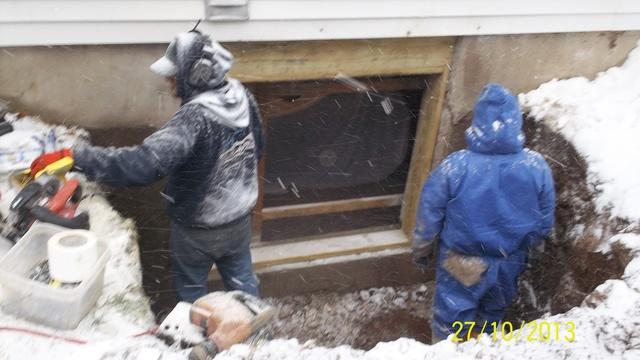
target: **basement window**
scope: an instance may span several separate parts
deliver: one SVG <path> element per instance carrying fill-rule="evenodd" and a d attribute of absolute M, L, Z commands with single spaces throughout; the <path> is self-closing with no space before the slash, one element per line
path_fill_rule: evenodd
<path fill-rule="evenodd" d="M 304 239 L 339 234 L 399 228 L 401 203 L 408 174 L 422 97 L 427 82 L 421 77 L 343 78 L 334 80 L 253 84 L 252 88 L 260 102 L 265 124 L 268 151 L 261 169 L 262 191 L 261 205 L 262 223 L 258 227 L 262 241 Z"/>

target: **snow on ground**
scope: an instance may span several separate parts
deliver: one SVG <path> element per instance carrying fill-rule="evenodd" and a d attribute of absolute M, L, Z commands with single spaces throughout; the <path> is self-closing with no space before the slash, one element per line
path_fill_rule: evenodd
<path fill-rule="evenodd" d="M 106 266 L 103 292 L 94 308 L 81 322 L 75 330 L 61 331 L 31 323 L 0 312 L 0 328 L 7 326 L 18 327 L 88 341 L 88 344 L 82 345 L 10 331 L 0 331 L 0 359 L 138 359 L 141 354 L 164 351 L 167 359 L 172 355 L 179 356 L 181 352 L 170 349 L 153 336 L 144 336 L 133 339 L 132 335 L 142 333 L 155 327 L 155 320 L 141 286 L 141 272 L 136 237 L 133 223 L 129 220 L 125 220 L 111 208 L 104 198 L 96 195 L 85 199 L 80 206 L 89 212 L 91 217 L 91 229 L 99 236 L 108 240 L 109 244 L 110 258 Z"/>
<path fill-rule="evenodd" d="M 96 194 L 97 186 L 83 181 L 85 194 L 91 194 L 81 202 L 79 209 L 89 211 L 91 222 L 91 230 L 100 237 L 108 241 L 110 256 L 105 269 L 103 291 L 94 309 L 84 318 L 76 329 L 71 331 L 59 331 L 15 318 L 0 311 L 0 329 L 7 326 L 16 327 L 88 341 L 85 346 L 63 341 L 16 332 L 0 330 L 0 359 L 142 359 L 146 357 L 150 359 L 157 359 L 157 354 L 163 352 L 164 359 L 170 359 L 173 355 L 184 358 L 184 353 L 167 347 L 153 336 L 143 336 L 133 339 L 129 336 L 145 332 L 155 326 L 155 320 L 141 286 L 142 282 L 136 231 L 133 222 L 122 218 L 108 203 L 104 198 Z M 17 120 L 11 119 L 15 129 L 39 139 L 45 139 L 49 141 L 48 149 L 64 147 L 83 140 L 86 136 L 85 131 L 57 126 L 49 126 L 35 119 L 27 118 Z M 5 202 L 9 199 L 7 178 L 5 178 L 0 181 L 0 188 Z M 0 148 L 5 149 L 14 145 L 15 137 L 1 137 Z"/>
<path fill-rule="evenodd" d="M 88 137 L 88 133 L 81 129 L 47 125 L 36 118 L 29 117 L 25 117 L 19 120 L 17 114 L 9 114 L 5 116 L 13 126 L 14 130 L 3 136 L 0 142 L 0 172 L 4 173 L 27 167 L 30 165 L 31 160 L 42 152 L 55 150 L 56 148 L 68 147 L 77 142 L 85 141 Z"/>
<path fill-rule="evenodd" d="M 640 169 L 637 165 L 640 151 L 640 51 L 637 47 L 622 66 L 612 68 L 600 74 L 592 81 L 583 77 L 579 77 L 566 80 L 553 80 L 526 94 L 520 94 L 520 100 L 524 110 L 536 119 L 545 123 L 568 139 L 588 162 L 590 179 L 598 191 L 597 204 L 600 210 L 610 209 L 613 216 L 636 220 L 640 218 Z"/>

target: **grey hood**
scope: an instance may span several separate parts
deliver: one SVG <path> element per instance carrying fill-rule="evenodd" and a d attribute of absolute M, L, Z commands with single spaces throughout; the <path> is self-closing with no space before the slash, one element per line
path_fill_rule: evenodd
<path fill-rule="evenodd" d="M 249 102 L 243 85 L 237 80 L 232 78 L 228 78 L 226 83 L 221 87 L 203 92 L 193 97 L 188 103 L 191 104 L 200 104 L 213 113 L 216 120 L 224 125 L 235 128 L 244 128 L 250 125 L 250 119 Z"/>

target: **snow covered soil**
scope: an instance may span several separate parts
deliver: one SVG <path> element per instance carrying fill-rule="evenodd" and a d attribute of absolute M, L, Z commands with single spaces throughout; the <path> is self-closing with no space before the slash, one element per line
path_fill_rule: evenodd
<path fill-rule="evenodd" d="M 377 288 L 348 293 L 320 293 L 301 296 L 292 296 L 270 300 L 279 309 L 275 319 L 268 328 L 273 338 L 296 338 L 302 342 L 312 340 L 318 345 L 331 347 L 347 344 L 360 349 L 369 349 L 382 340 L 394 340 L 400 337 L 409 337 L 426 341 L 430 340 L 428 325 L 431 317 L 431 303 L 434 287 L 432 282 L 424 284 L 417 284 L 410 286 Z"/>
<path fill-rule="evenodd" d="M 598 192 L 596 202 L 601 211 L 610 209 L 611 215 L 632 220 L 640 219 L 640 169 L 637 165 L 640 152 L 640 60 L 640 48 L 636 48 L 622 66 L 612 68 L 600 74 L 592 81 L 582 76 L 566 80 L 554 80 L 542 85 L 538 89 L 519 96 L 524 111 L 537 120 L 542 121 L 569 140 L 577 150 L 588 161 L 589 181 L 595 185 Z"/>
<path fill-rule="evenodd" d="M 110 256 L 105 268 L 103 292 L 94 308 L 81 322 L 74 331 L 59 331 L 15 318 L 0 311 L 0 359 L 138 359 L 148 355 L 152 359 L 158 359 L 152 355 L 157 352 L 165 352 L 164 359 L 174 355 L 184 359 L 184 352 L 168 348 L 153 336 L 143 336 L 133 339 L 131 335 L 142 333 L 155 327 L 155 320 L 141 286 L 141 271 L 135 226 L 131 220 L 123 219 L 108 203 L 104 198 L 96 194 L 97 186 L 82 180 L 84 187 L 84 193 L 90 195 L 81 202 L 79 210 L 89 211 L 91 222 L 91 230 L 100 237 L 108 241 Z M 49 126 L 35 119 L 27 117 L 22 119 L 11 119 L 15 129 L 34 137 L 50 139 L 49 149 L 65 147 L 86 138 L 86 132 L 78 129 L 69 129 L 62 126 Z M 80 340 L 89 341 L 85 346 L 64 341 L 17 332 L 4 330 L 5 327 L 16 327 Z M 5 178 L 0 181 L 3 207 L 5 212 L 11 196 L 7 179 Z M 16 145 L 14 137 L 1 137 L 0 148 L 10 148 Z"/>
<path fill-rule="evenodd" d="M 51 151 L 63 147 L 67 147 L 76 142 L 85 141 L 88 135 L 87 132 L 81 129 L 70 129 L 63 126 L 50 126 L 34 118 L 28 117 L 23 118 L 18 121 L 17 114 L 8 114 L 6 117 L 8 121 L 12 123 L 14 130 L 11 132 L 2 136 L 0 143 L 0 173 L 4 173 L 28 167 L 33 158 L 46 151 Z"/>
<path fill-rule="evenodd" d="M 0 328 L 7 326 L 23 328 L 88 341 L 83 345 L 11 331 L 0 331 L 0 359 L 137 359 L 138 354 L 151 351 L 145 348 L 160 348 L 169 356 L 174 352 L 152 336 L 144 336 L 133 339 L 130 336 L 144 332 L 155 327 L 155 320 L 141 286 L 141 273 L 134 224 L 129 220 L 125 220 L 101 197 L 96 195 L 88 198 L 81 203 L 81 207 L 89 212 L 91 217 L 91 229 L 99 236 L 108 240 L 111 257 L 106 266 L 103 292 L 94 309 L 84 318 L 76 329 L 71 331 L 59 331 L 22 320 L 0 312 Z"/>

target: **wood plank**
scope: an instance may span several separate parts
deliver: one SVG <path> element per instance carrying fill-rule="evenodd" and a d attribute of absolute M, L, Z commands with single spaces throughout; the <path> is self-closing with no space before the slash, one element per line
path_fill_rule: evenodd
<path fill-rule="evenodd" d="M 376 287 L 411 285 L 433 280 L 435 271 L 422 272 L 411 262 L 411 251 L 407 248 L 399 248 L 338 257 L 316 261 L 310 261 L 263 268 L 255 272 L 260 280 L 261 293 L 262 297 L 281 297 L 324 292 L 349 292 Z M 215 280 L 209 283 L 209 289 L 223 289 L 224 285 L 218 275 Z"/>
<path fill-rule="evenodd" d="M 306 241 L 255 247 L 251 248 L 254 271 L 274 266 L 329 258 L 384 250 L 389 249 L 406 248 L 410 246 L 402 230 L 388 230 L 376 232 L 335 237 Z M 210 279 L 214 278 L 217 271 L 214 267 L 209 276 Z"/>
<path fill-rule="evenodd" d="M 262 211 L 264 204 L 264 180 L 263 182 L 266 170 L 266 159 L 267 155 L 265 146 L 263 150 L 262 158 L 260 160 L 258 164 L 258 197 L 256 205 L 253 210 L 252 227 L 252 242 L 259 242 L 261 238 L 262 228 Z M 265 113 L 264 108 L 260 108 L 261 117 L 263 121 L 261 125 L 263 137 L 266 144 L 267 130 L 267 126 L 265 126 Z"/>
<path fill-rule="evenodd" d="M 292 205 L 264 208 L 261 215 L 263 221 L 276 219 L 297 217 L 342 212 L 388 207 L 398 206 L 402 204 L 403 194 L 396 195 L 388 195 L 362 198 L 323 202 L 306 204 Z"/>
<path fill-rule="evenodd" d="M 255 89 L 254 93 L 261 104 L 269 104 L 264 108 L 265 120 L 286 115 L 290 113 L 301 111 L 330 95 L 337 94 L 346 94 L 365 93 L 360 90 L 334 80 L 284 82 L 272 83 L 255 83 L 249 84 Z M 363 78 L 356 79 L 372 93 L 401 91 L 406 90 L 424 89 L 426 87 L 425 76 L 405 76 L 407 77 Z"/>
<path fill-rule="evenodd" d="M 402 229 L 407 237 L 411 238 L 415 223 L 419 199 L 423 185 L 428 177 L 431 170 L 434 152 L 438 134 L 446 90 L 449 72 L 448 66 L 443 73 L 437 76 L 428 90 L 424 94 L 421 108 L 420 117 L 416 134 L 416 140 L 413 151 L 410 170 L 407 179 L 405 190 L 404 204 L 401 217 L 402 221 Z"/>
<path fill-rule="evenodd" d="M 332 78 L 320 81 L 316 80 L 281 82 L 275 84 L 270 82 L 264 83 L 252 83 L 251 85 L 258 92 L 275 98 L 278 97 L 297 96 L 306 97 L 322 97 L 334 94 L 347 93 L 362 92 L 360 88 L 355 88 L 349 84 L 339 79 Z M 355 79 L 360 83 L 367 88 L 369 92 L 390 92 L 402 90 L 422 89 L 426 87 L 424 80 L 424 76 L 379 77 L 375 75 L 363 77 Z"/>
<path fill-rule="evenodd" d="M 238 43 L 225 44 L 236 57 L 236 62 L 230 74 L 244 82 L 265 82 L 331 79 L 340 73 L 355 77 L 378 75 L 383 76 L 392 76 L 434 74 L 443 72 L 449 61 L 451 49 L 454 43 L 454 37 L 440 37 L 436 38 L 413 38 L 362 40 L 345 40 L 290 42 Z"/>

